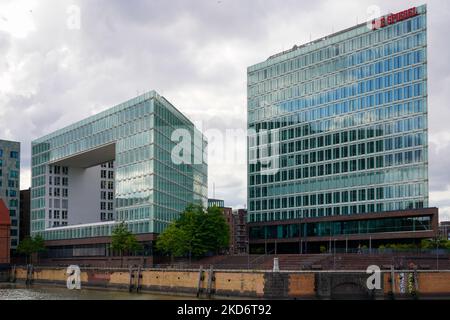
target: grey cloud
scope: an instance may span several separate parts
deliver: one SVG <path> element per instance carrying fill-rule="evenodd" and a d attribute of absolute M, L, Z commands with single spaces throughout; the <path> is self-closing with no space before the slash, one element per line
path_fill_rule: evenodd
<path fill-rule="evenodd" d="M 306 41 L 329 34 L 333 26 L 335 31 L 352 26 L 357 15 L 360 21 L 366 14 L 367 7 L 375 2 L 385 12 L 396 12 L 406 5 L 386 0 L 342 1 L 257 0 L 251 1 L 226 0 L 168 1 L 97 1 L 41 0 L 33 13 L 37 30 L 24 39 L 14 39 L 0 31 L 0 51 L 4 57 L 9 56 L 8 61 L 0 60 L 0 72 L 13 78 L 13 91 L 4 93 L 0 87 L 0 137 L 22 141 L 23 169 L 29 169 L 31 140 L 130 98 L 139 92 L 156 89 L 193 120 L 203 121 L 205 128 L 215 128 L 221 130 L 246 127 L 246 67 L 266 59 L 270 55 Z M 450 116 L 448 87 L 450 83 L 449 49 L 447 32 L 450 28 L 447 15 L 450 5 L 445 1 L 433 1 L 429 6 L 429 78 L 429 105 L 430 133 L 450 132 L 447 123 Z M 210 191 L 212 196 L 212 181 L 216 181 L 216 196 L 225 198 L 229 205 L 243 206 L 246 201 L 246 176 L 245 165 L 233 169 L 226 165 L 212 164 L 209 171 Z M 447 171 L 450 148 L 450 144 L 436 155 L 430 146 L 430 190 L 444 190 L 450 177 Z M 78 4 L 81 10 L 81 30 L 67 30 L 67 7 L 73 3 Z M 420 4 L 424 1 L 413 0 L 410 5 Z M 22 187 L 26 187 L 29 181 L 24 181 Z"/>

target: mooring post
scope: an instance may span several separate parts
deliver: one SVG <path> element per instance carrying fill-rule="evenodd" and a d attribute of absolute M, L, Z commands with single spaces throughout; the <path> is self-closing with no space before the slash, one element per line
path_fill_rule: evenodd
<path fill-rule="evenodd" d="M 141 267 L 139 264 L 137 271 L 137 277 L 136 292 L 138 293 L 140 291 L 141 287 L 141 280 L 142 278 Z"/>
<path fill-rule="evenodd" d="M 16 282 L 16 265 L 13 265 L 12 269 L 11 270 L 10 278 L 10 282 Z"/>
<path fill-rule="evenodd" d="M 391 270 L 390 274 L 391 278 L 390 281 L 391 279 L 391 290 L 392 298 L 394 298 L 395 292 L 395 276 L 394 267 L 395 266 L 391 265 Z"/>
<path fill-rule="evenodd" d="M 33 266 L 32 264 L 28 264 L 27 267 L 27 269 L 26 282 L 25 282 L 28 286 L 28 284 L 32 284 L 33 272 Z"/>
<path fill-rule="evenodd" d="M 200 266 L 199 271 L 198 278 L 197 293 L 197 297 L 199 297 L 201 293 L 203 277 L 203 266 Z"/>
<path fill-rule="evenodd" d="M 133 288 L 134 273 L 133 266 L 130 265 L 129 268 L 129 292 L 132 292 Z"/>
<path fill-rule="evenodd" d="M 214 275 L 213 265 L 210 265 L 208 280 L 207 293 L 208 298 L 210 298 L 212 293 L 212 282 L 215 280 Z"/>

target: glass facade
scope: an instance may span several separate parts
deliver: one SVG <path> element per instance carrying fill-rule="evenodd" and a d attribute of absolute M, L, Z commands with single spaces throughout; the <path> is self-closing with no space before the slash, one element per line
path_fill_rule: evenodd
<path fill-rule="evenodd" d="M 92 237 L 109 235 L 118 221 L 125 221 L 133 233 L 159 233 L 191 203 L 196 203 L 207 207 L 207 181 L 206 140 L 190 121 L 165 99 L 152 91 L 43 137 L 32 142 L 31 234 L 42 234 L 45 239 L 53 240 Z M 114 175 L 107 176 L 109 170 L 101 170 L 102 177 L 98 177 L 99 189 L 114 189 L 114 205 L 109 208 L 101 208 L 101 204 L 109 201 L 96 202 L 97 207 L 88 208 L 99 221 L 102 211 L 114 210 L 114 221 L 108 221 L 58 227 L 49 227 L 48 214 L 52 207 L 52 197 L 49 192 L 54 184 L 49 173 L 58 162 L 110 145 L 114 145 L 113 159 Z M 79 204 L 71 202 L 70 193 L 67 202 L 67 216 L 78 215 Z M 180 138 L 189 147 L 181 153 L 173 152 L 179 144 Z M 77 168 L 67 166 L 68 190 L 73 182 L 70 177 Z M 175 134 L 179 130 L 188 134 L 187 141 Z M 101 194 L 110 199 L 109 191 Z M 102 185 L 113 181 L 113 186 Z"/>
<path fill-rule="evenodd" d="M 405 217 L 385 218 L 366 220 L 338 221 L 328 221 L 311 223 L 293 224 L 250 227 L 250 239 L 258 240 L 263 239 L 286 239 L 304 237 L 328 237 L 346 235 L 355 235 L 394 232 L 404 232 L 427 231 L 432 230 L 431 216 L 419 216 L 415 217 Z"/>
<path fill-rule="evenodd" d="M 11 225 L 11 229 L 10 233 L 11 239 L 11 248 L 14 249 L 17 247 L 19 240 L 20 208 L 20 142 L 0 140 L 0 197 L 4 202 L 10 213 Z"/>
<path fill-rule="evenodd" d="M 426 5 L 417 8 L 418 16 L 373 31 L 364 24 L 273 56 L 263 62 L 248 68 L 248 218 L 249 222 L 257 222 L 365 213 L 428 207 L 427 74 L 427 36 Z M 271 162 L 270 171 L 264 168 Z"/>

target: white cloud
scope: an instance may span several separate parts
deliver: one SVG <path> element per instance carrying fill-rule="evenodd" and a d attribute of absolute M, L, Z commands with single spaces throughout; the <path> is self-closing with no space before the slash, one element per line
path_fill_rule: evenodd
<path fill-rule="evenodd" d="M 13 1 L 8 1 L 0 3 L 0 31 L 4 31 L 16 38 L 25 38 L 32 32 L 36 31 L 36 27 L 34 22 L 33 13 L 33 9 L 35 9 L 37 5 L 37 0 L 15 0 Z"/>

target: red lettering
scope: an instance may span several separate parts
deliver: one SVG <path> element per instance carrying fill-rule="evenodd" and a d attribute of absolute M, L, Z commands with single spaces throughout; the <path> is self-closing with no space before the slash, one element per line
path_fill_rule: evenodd
<path fill-rule="evenodd" d="M 372 29 L 374 30 L 385 27 L 392 24 L 408 19 L 414 16 L 418 15 L 417 9 L 418 8 L 414 7 L 407 10 L 402 11 L 398 13 L 388 15 L 387 17 L 381 17 L 380 19 L 376 19 L 372 21 Z"/>

